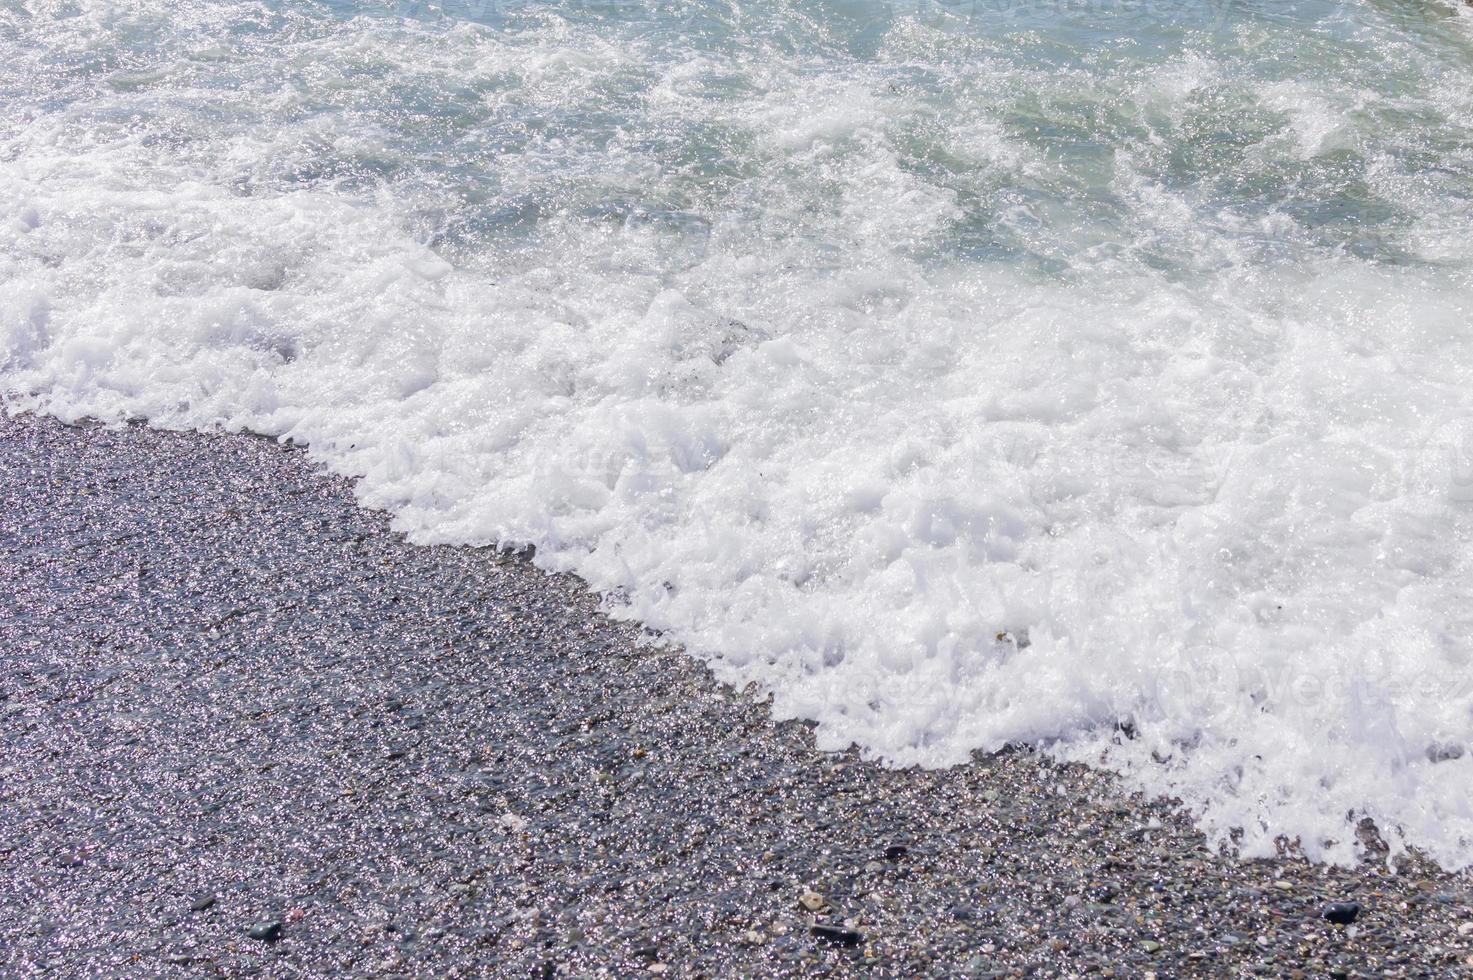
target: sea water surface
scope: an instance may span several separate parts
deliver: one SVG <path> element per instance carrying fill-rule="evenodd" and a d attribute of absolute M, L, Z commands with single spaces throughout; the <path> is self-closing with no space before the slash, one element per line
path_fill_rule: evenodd
<path fill-rule="evenodd" d="M 952 765 L 1013 740 L 1119 770 L 1133 785 L 1181 797 L 1216 841 L 1264 855 L 1285 839 L 1332 861 L 1354 856 L 1356 822 L 1373 817 L 1396 850 L 1413 844 L 1451 867 L 1473 863 L 1473 8 L 1440 0 L 651 0 L 364 3 L 275 0 L 0 0 L 0 381 L 9 409 L 259 432 L 303 442 L 418 541 L 535 545 L 538 563 L 584 576 L 615 611 L 668 633 L 729 681 L 771 692 L 778 715 L 817 720 L 819 742 L 902 764 Z"/>

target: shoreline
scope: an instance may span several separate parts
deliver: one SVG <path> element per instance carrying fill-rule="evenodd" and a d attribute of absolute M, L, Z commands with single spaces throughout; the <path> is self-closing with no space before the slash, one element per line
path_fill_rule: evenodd
<path fill-rule="evenodd" d="M 1412 857 L 1398 875 L 1371 860 L 1347 869 L 1288 859 L 1242 863 L 1216 855 L 1172 804 L 1125 793 L 1110 774 L 1016 749 L 947 770 L 898 770 L 815 748 L 808 725 L 771 720 L 763 703 L 718 685 L 705 667 L 676 649 L 639 643 L 640 627 L 607 619 L 582 584 L 489 548 L 408 545 L 382 514 L 359 509 L 348 480 L 323 474 L 302 451 L 254 436 L 68 426 L 45 417 L 0 415 L 0 553 L 11 597 L 0 611 L 0 720 L 7 747 L 0 801 L 0 908 L 7 923 L 0 972 L 28 977 L 43 972 L 491 975 L 975 975 L 1442 975 L 1473 967 L 1473 873 L 1448 874 Z M 1351 929 L 1324 921 L 1328 901 L 1363 906 Z"/>

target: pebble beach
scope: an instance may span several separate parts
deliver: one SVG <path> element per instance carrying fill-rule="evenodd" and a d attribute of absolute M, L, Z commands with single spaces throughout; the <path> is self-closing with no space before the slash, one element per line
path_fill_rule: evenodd
<path fill-rule="evenodd" d="M 1362 863 L 1344 868 L 1296 859 L 1244 862 L 1212 850 L 1173 803 L 1127 794 L 1109 774 L 1016 747 L 942 770 L 888 769 L 849 752 L 819 753 L 807 724 L 776 721 L 752 692 L 721 687 L 696 660 L 600 613 L 598 601 L 574 578 L 545 575 L 523 555 L 469 547 L 414 547 L 391 529 L 387 516 L 358 508 L 350 482 L 322 473 L 303 451 L 255 437 L 80 425 L 23 415 L 0 419 L 0 688 L 0 973 L 9 976 L 1037 976 L 1454 976 L 1473 970 L 1473 880 L 1407 854 L 1391 862 L 1368 826 Z"/>

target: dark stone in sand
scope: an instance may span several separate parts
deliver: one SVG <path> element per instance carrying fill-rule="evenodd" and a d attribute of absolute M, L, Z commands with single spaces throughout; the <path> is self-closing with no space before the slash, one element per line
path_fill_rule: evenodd
<path fill-rule="evenodd" d="M 211 908 L 217 901 L 216 895 L 208 894 L 200 897 L 193 901 L 191 905 L 191 910 L 195 912 L 201 912 Z"/>
<path fill-rule="evenodd" d="M 857 946 L 864 941 L 864 936 L 856 931 L 828 925 L 812 925 L 809 932 L 819 940 L 826 943 L 848 948 Z"/>
<path fill-rule="evenodd" d="M 1334 924 L 1343 925 L 1348 925 L 1356 921 L 1361 911 L 1361 906 L 1355 902 L 1333 902 L 1326 905 L 1323 911 L 1323 918 Z"/>
<path fill-rule="evenodd" d="M 247 931 L 248 938 L 266 942 L 275 942 L 281 938 L 283 925 L 279 920 L 264 920 L 251 925 Z"/>
<path fill-rule="evenodd" d="M 884 854 L 886 858 L 891 861 L 898 861 L 908 856 L 908 847 L 901 845 L 892 845 L 885 848 Z"/>

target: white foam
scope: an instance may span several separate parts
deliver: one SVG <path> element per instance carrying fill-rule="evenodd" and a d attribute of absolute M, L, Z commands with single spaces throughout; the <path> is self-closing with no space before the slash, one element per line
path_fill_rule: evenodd
<path fill-rule="evenodd" d="M 1096 53 L 1063 72 L 1025 40 L 1012 45 L 918 18 L 898 20 L 871 52 L 815 41 L 754 5 L 731 38 L 691 53 L 681 32 L 540 15 L 486 27 L 272 12 L 247 4 L 83 3 L 79 19 L 39 2 L 0 41 L 4 103 L 0 148 L 0 366 L 10 408 L 263 432 L 303 441 L 418 541 L 533 544 L 544 567 L 575 570 L 609 598 L 610 610 L 667 631 L 727 680 L 772 691 L 779 716 L 817 719 L 819 741 L 903 764 L 948 765 L 1014 740 L 1119 769 L 1147 789 L 1180 795 L 1220 841 L 1239 827 L 1244 854 L 1271 853 L 1277 836 L 1299 837 L 1312 855 L 1343 861 L 1355 847 L 1347 816 L 1376 818 L 1398 848 L 1413 842 L 1452 867 L 1473 863 L 1468 789 L 1473 746 L 1473 491 L 1473 262 L 1464 246 L 1473 180 L 1464 68 L 1455 59 L 1301 64 L 1319 98 L 1223 36 L 1112 61 Z M 1355 30 L 1386 30 L 1366 8 Z"/>

